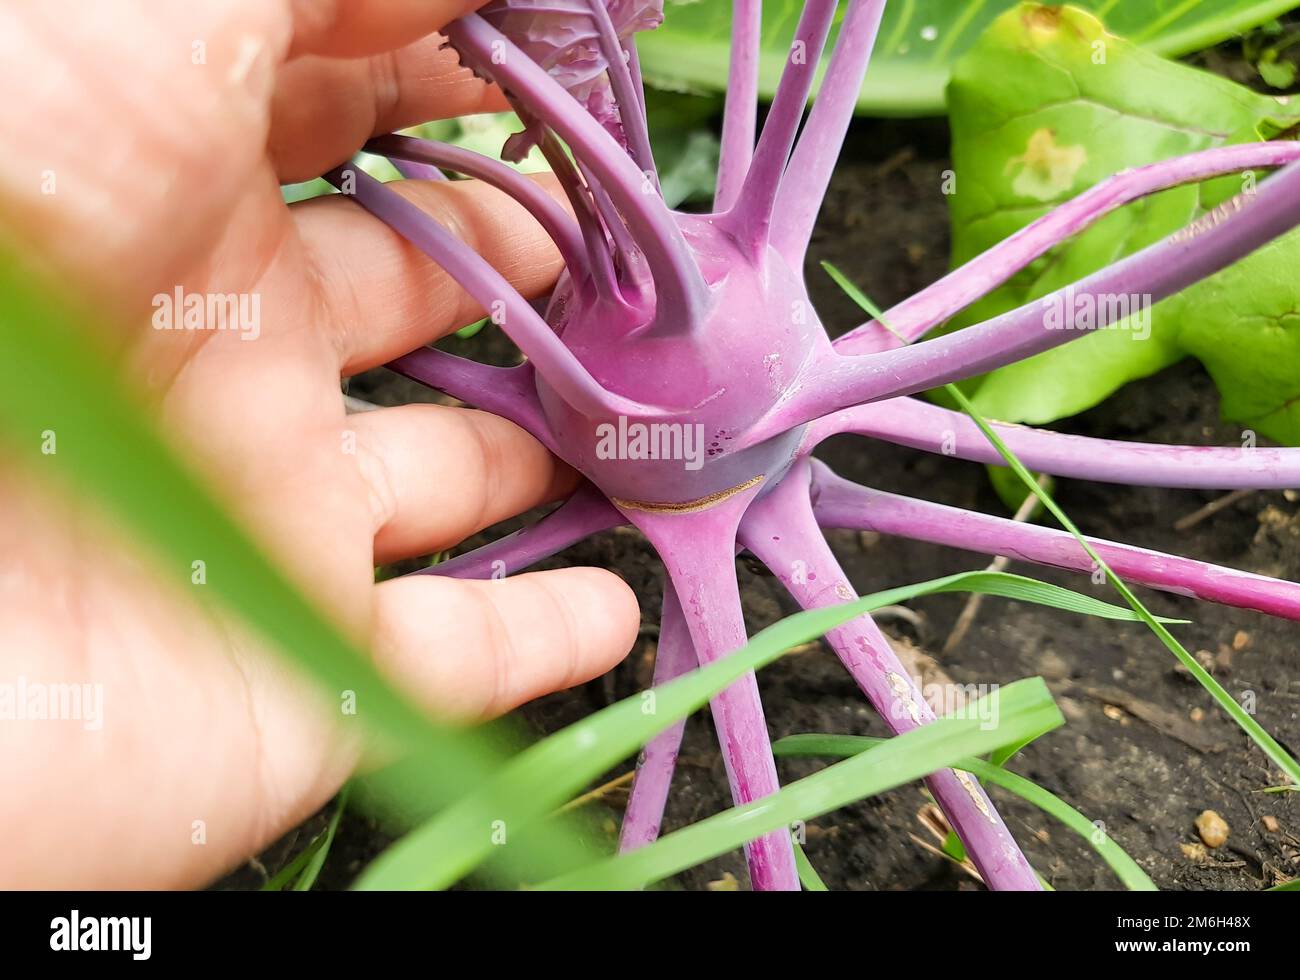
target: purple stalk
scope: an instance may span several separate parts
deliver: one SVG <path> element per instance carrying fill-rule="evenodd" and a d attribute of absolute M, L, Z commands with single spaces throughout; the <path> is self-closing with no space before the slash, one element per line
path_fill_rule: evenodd
<path fill-rule="evenodd" d="M 550 381 L 558 393 L 575 408 L 595 414 L 648 415 L 647 407 L 610 392 L 597 383 L 545 322 L 493 267 L 414 205 L 356 167 L 331 171 L 325 178 L 340 188 L 347 186 L 346 172 L 355 183 L 353 198 L 440 265 L 487 310 L 501 309 L 500 326 Z"/>
<path fill-rule="evenodd" d="M 771 237 L 772 243 L 794 269 L 802 268 L 806 249 L 863 84 L 885 5 L 885 0 L 851 0 L 819 96 L 815 101 L 788 168 L 798 178 L 782 183 L 775 208 L 783 218 Z"/>
<path fill-rule="evenodd" d="M 367 151 L 395 159 L 415 162 L 451 170 L 482 181 L 506 193 L 528 210 L 554 241 L 569 272 L 579 282 L 587 276 L 586 252 L 580 231 L 575 222 L 550 195 L 531 180 L 501 162 L 471 151 L 445 144 L 397 135 L 388 135 L 371 140 L 366 147 Z"/>
<path fill-rule="evenodd" d="M 620 506 L 626 517 L 646 535 L 664 562 L 671 583 L 677 592 L 699 663 L 704 666 L 740 648 L 747 640 L 735 570 L 736 524 L 759 487 L 755 484 L 703 509 L 684 512 L 624 501 Z M 779 783 L 755 675 L 751 672 L 712 699 L 711 708 L 735 804 L 741 805 L 776 792 Z M 756 890 L 799 890 L 790 834 L 782 829 L 756 839 L 745 846 L 752 887 Z"/>
<path fill-rule="evenodd" d="M 530 363 L 511 368 L 488 366 L 433 348 L 420 348 L 396 359 L 385 366 L 410 379 L 513 422 L 554 452 L 557 447 L 543 413 L 534 385 L 534 371 Z"/>
<path fill-rule="evenodd" d="M 646 115 L 646 106 L 644 96 L 644 88 L 639 57 L 634 37 L 628 37 L 625 42 L 625 47 L 629 72 L 632 78 L 637 98 L 638 109 L 641 115 L 644 124 L 648 126 L 648 119 Z"/>
<path fill-rule="evenodd" d="M 1199 152 L 1119 172 L 1021 229 L 972 260 L 884 313 L 890 332 L 872 320 L 835 340 L 836 351 L 848 355 L 865 354 L 901 346 L 900 337 L 910 342 L 1002 284 L 1034 260 L 1124 204 L 1159 191 L 1237 171 L 1285 165 L 1300 158 L 1300 142 L 1238 144 Z"/>
<path fill-rule="evenodd" d="M 1121 318 L 1106 297 L 1137 297 L 1150 305 L 1232 264 L 1300 223 L 1300 163 L 1291 163 L 1250 193 L 1237 197 L 1176 234 L 1058 291 L 987 321 L 938 338 L 907 347 L 867 355 L 823 360 L 807 380 L 802 394 L 792 399 L 780 416 L 785 425 L 799 424 L 855 404 L 909 394 L 968 378 L 1051 349 L 1092 330 L 1108 327 Z M 1091 325 L 1078 325 L 1080 297 L 1095 311 Z M 1055 312 L 1059 323 L 1049 322 Z"/>
<path fill-rule="evenodd" d="M 432 575 L 465 579 L 495 579 L 517 574 L 592 535 L 626 523 L 621 514 L 590 483 L 584 483 L 561 505 L 535 523 L 481 547 L 411 574 Z"/>
<path fill-rule="evenodd" d="M 645 533 L 669 572 L 655 683 L 736 650 L 746 639 L 733 558 L 738 536 L 779 574 L 803 606 L 822 606 L 854 597 L 815 521 L 862 527 L 1079 570 L 1091 569 L 1070 535 L 854 487 L 805 457 L 823 437 L 848 431 L 988 463 L 1002 461 L 967 417 L 899 396 L 989 370 L 1113 323 L 1134 309 L 1105 298 L 1138 294 L 1138 309 L 1218 270 L 1300 223 L 1300 161 L 1173 237 L 1033 304 L 946 337 L 899 349 L 864 327 L 833 348 L 810 305 L 800 262 L 865 70 L 882 5 L 878 0 L 853 0 L 826 81 L 796 147 L 794 138 L 836 4 L 812 0 L 799 23 L 807 64 L 788 65 L 756 152 L 753 148 L 755 45 L 760 19 L 757 0 L 738 0 L 717 216 L 672 213 L 621 144 L 624 132 L 643 157 L 644 106 L 632 39 L 616 37 L 655 23 L 661 11 L 652 0 L 596 11 L 596 0 L 493 0 L 489 13 L 534 52 L 545 69 L 475 14 L 447 29 L 466 63 L 499 82 L 526 126 L 512 151 L 539 144 L 574 206 L 582 243 L 551 203 L 531 198 L 569 261 L 543 319 L 475 254 L 403 198 L 357 172 L 358 200 L 442 265 L 486 308 L 504 303 L 504 328 L 530 359 L 518 369 L 490 368 L 427 349 L 397 359 L 392 368 L 518 423 L 589 480 L 572 498 L 532 528 L 432 568 L 429 573 L 467 577 L 516 572 L 590 534 L 629 520 Z M 1101 215 L 1142 194 L 1228 170 L 1299 161 L 1292 145 L 1225 148 L 1123 174 L 1063 206 L 886 315 L 909 338 L 922 333 Z M 1030 468 L 1069 476 L 1173 486 L 1272 487 L 1300 484 L 1300 451 L 1144 446 L 998 426 L 1004 439 Z M 1095 545 L 1122 576 L 1155 587 L 1300 619 L 1300 586 L 1105 542 Z M 1038 886 L 983 790 L 970 778 L 943 771 L 928 781 L 991 888 Z M 753 674 L 716 696 L 711 705 L 734 799 L 741 804 L 774 792 L 779 782 Z M 896 732 L 924 723 L 933 716 L 869 616 L 831 633 L 831 644 Z M 625 851 L 654 837 L 661 818 L 681 728 L 652 740 L 633 789 L 623 840 Z M 746 847 L 755 888 L 798 888 L 789 837 L 778 831 Z M 462 160 L 521 193 L 520 178 L 501 176 L 476 159 Z M 1093 302 L 1097 318 L 1083 323 L 1077 298 Z M 596 44 L 587 9 L 602 28 Z"/>
<path fill-rule="evenodd" d="M 652 270 L 658 298 L 657 312 L 660 323 L 697 322 L 706 298 L 706 287 L 680 231 L 660 197 L 644 191 L 645 176 L 615 141 L 565 90 L 508 39 L 478 15 L 469 15 L 448 25 L 446 34 L 459 51 L 527 106 L 531 112 L 564 139 L 574 153 L 595 174 L 620 211 Z"/>
<path fill-rule="evenodd" d="M 1097 439 L 993 422 L 996 433 L 1030 470 L 1060 476 L 1104 482 L 1161 487 L 1209 489 L 1283 489 L 1300 487 L 1300 448 L 1175 446 Z M 897 398 L 844 410 L 812 423 L 806 445 L 811 446 L 834 434 L 850 432 L 930 452 L 988 464 L 1004 465 L 1002 456 L 967 415 L 911 398 Z"/>
<path fill-rule="evenodd" d="M 717 183 L 713 206 L 715 212 L 729 212 L 738 198 L 753 157 L 757 118 L 759 54 L 761 40 L 762 0 L 734 0 L 731 39 L 731 56 L 725 100 Z"/>
<path fill-rule="evenodd" d="M 813 609 L 842 604 L 858 598 L 818 528 L 809 497 L 809 464 L 801 463 L 771 492 L 747 511 L 740 528 L 740 541 L 778 577 L 803 609 Z M 946 770 L 928 776 L 926 782 L 989 888 L 996 890 L 1041 890 L 1035 874 L 985 792 L 972 777 Z M 894 733 L 901 734 L 934 720 L 934 712 L 872 618 L 866 614 L 828 632 L 827 639 L 850 674 Z"/>
<path fill-rule="evenodd" d="M 821 527 L 867 530 L 1090 574 L 1095 571 L 1092 560 L 1070 533 L 879 491 L 851 483 L 814 460 L 814 512 Z M 1300 621 L 1300 584 L 1089 537 L 1088 542 L 1122 580 L 1177 594 L 1252 610 Z"/>
<path fill-rule="evenodd" d="M 577 165 L 588 188 L 600 219 L 613 242 L 616 272 L 620 280 L 627 278 L 630 272 L 634 281 L 643 278 L 639 273 L 637 258 L 640 254 L 638 247 L 612 200 L 586 166 L 578 160 Z"/>
<path fill-rule="evenodd" d="M 611 19 L 605 0 L 587 0 L 598 35 L 598 43 L 608 66 L 607 73 L 619 110 L 620 123 L 628 144 L 628 152 L 644 174 L 648 175 L 658 191 L 658 179 L 639 86 L 635 84 L 628 66 L 627 57 Z"/>
<path fill-rule="evenodd" d="M 737 202 L 726 222 L 740 242 L 756 254 L 766 245 L 774 206 L 837 5 L 836 0 L 810 0 L 804 6 L 779 83 Z"/>
<path fill-rule="evenodd" d="M 619 851 L 623 854 L 653 842 L 658 837 L 685 725 L 683 718 L 656 735 L 644 748 L 639 759 L 620 834 Z M 652 685 L 655 689 L 690 671 L 698 665 L 688 626 L 678 598 L 670 580 L 666 579 Z"/>
<path fill-rule="evenodd" d="M 616 274 L 614 256 L 610 253 L 604 228 L 586 181 L 552 133 L 546 131 L 538 141 L 538 148 L 561 184 L 574 211 L 585 245 L 590 273 L 598 296 L 607 302 L 618 304 L 623 301 Z"/>
<path fill-rule="evenodd" d="M 438 167 L 390 156 L 389 161 L 404 179 L 419 180 L 428 180 L 438 182 L 444 182 L 449 180 Z"/>

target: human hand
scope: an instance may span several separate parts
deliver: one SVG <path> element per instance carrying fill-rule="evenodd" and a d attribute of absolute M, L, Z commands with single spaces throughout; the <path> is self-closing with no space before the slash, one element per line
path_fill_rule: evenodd
<path fill-rule="evenodd" d="M 316 176 L 347 159 L 368 137 L 437 117 L 501 108 L 500 95 L 469 74 L 430 32 L 479 4 L 470 0 L 213 0 L 208 3 L 54 0 L 0 7 L 0 74 L 15 97 L 0 101 L 0 211 L 8 216 L 0 235 L 40 271 L 101 302 L 133 384 L 148 393 L 166 430 L 291 577 L 347 631 L 369 645 L 380 667 L 440 715 L 485 716 L 603 673 L 630 648 L 639 622 L 635 598 L 618 577 L 578 567 L 485 583 L 423 577 L 373 584 L 373 563 L 440 550 L 501 519 L 567 493 L 576 476 L 514 425 L 484 413 L 421 404 L 345 417 L 338 380 L 402 354 L 482 316 L 482 309 L 439 268 L 352 202 L 336 196 L 286 208 L 278 184 Z M 0 887 L 168 887 L 200 885 L 276 838 L 329 799 L 356 763 L 356 741 L 338 725 L 338 711 L 203 597 L 202 587 L 159 572 L 84 503 L 55 497 L 31 473 L 0 472 L 0 685 L 90 684 L 102 690 L 102 721 L 0 720 L 0 774 L 8 802 L 0 811 Z M 522 207 L 478 182 L 410 182 L 397 188 L 474 247 L 528 297 L 546 292 L 560 270 L 556 251 Z M 257 331 L 150 330 L 155 295 L 233 294 L 258 298 Z"/>

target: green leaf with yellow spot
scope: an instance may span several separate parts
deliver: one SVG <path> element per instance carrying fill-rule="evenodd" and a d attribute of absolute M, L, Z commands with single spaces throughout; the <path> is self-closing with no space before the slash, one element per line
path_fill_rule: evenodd
<path fill-rule="evenodd" d="M 949 91 L 956 189 L 950 197 L 954 265 L 965 262 L 1065 201 L 1121 170 L 1205 149 L 1273 137 L 1300 123 L 1300 102 L 1259 94 L 1217 76 L 1163 58 L 1106 32 L 1099 21 L 1082 10 L 1026 4 L 1001 16 L 955 67 Z M 1094 406 L 1127 382 L 1149 375 L 1189 355 L 1201 360 L 1220 389 L 1224 416 L 1275 441 L 1300 442 L 1300 233 L 1289 234 L 1233 266 L 1128 320 L 1125 329 L 1101 330 L 965 385 L 983 414 L 1008 421 L 1047 423 Z M 953 329 L 979 322 L 1061 288 L 1134 251 L 1155 243 L 1241 190 L 1257 176 L 1236 174 L 1166 191 L 1123 207 L 1035 262 L 942 328 Z"/>

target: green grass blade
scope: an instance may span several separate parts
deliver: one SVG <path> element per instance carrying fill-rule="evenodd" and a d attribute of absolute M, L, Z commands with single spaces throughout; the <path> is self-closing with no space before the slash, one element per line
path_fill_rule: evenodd
<path fill-rule="evenodd" d="M 970 773 L 985 782 L 1000 786 L 1036 806 L 1080 835 L 1106 863 L 1129 890 L 1152 891 L 1157 888 L 1139 865 L 1098 827 L 1063 800 L 1029 780 L 989 762 L 967 756 L 954 762 L 953 767 Z M 873 751 L 892 740 L 866 737 L 812 734 L 791 736 L 778 740 L 772 748 L 777 757 L 849 757 L 868 751 Z"/>
<path fill-rule="evenodd" d="M 322 836 L 322 845 L 316 849 L 307 863 L 301 875 L 294 883 L 294 891 L 310 891 L 314 885 L 332 846 L 341 819 L 347 807 L 351 784 L 347 782 L 338 793 L 338 803 L 325 832 Z"/>
<path fill-rule="evenodd" d="M 308 600 L 287 582 L 207 489 L 171 452 L 138 395 L 126 387 L 113 369 L 116 362 L 100 336 L 78 326 L 75 317 L 85 315 L 39 293 L 14 260 L 0 254 L 0 363 L 6 364 L 6 383 L 0 387 L 0 438 L 8 459 L 25 465 L 37 477 L 47 476 L 96 501 L 161 558 L 161 570 L 189 585 L 191 562 L 199 557 L 207 563 L 207 590 L 232 608 L 321 683 L 336 699 L 340 690 L 355 690 L 366 721 L 387 735 L 405 741 L 447 737 L 383 681 L 366 656 L 345 640 Z M 42 432 L 55 435 L 56 452 L 42 453 Z"/>
<path fill-rule="evenodd" d="M 325 845 L 325 835 L 323 832 L 308 844 L 308 846 L 261 886 L 261 891 L 270 892 L 282 891 L 296 880 L 312 858 Z"/>
<path fill-rule="evenodd" d="M 961 716 L 941 718 L 890 740 L 867 754 L 859 754 L 787 786 L 770 796 L 714 815 L 633 852 L 608 859 L 550 881 L 540 887 L 550 890 L 639 889 L 732 849 L 760 835 L 827 812 L 950 766 L 955 760 L 1056 728 L 1064 721 L 1041 677 L 1018 681 L 989 694 L 985 710 L 998 719 L 996 726 L 974 716 L 982 710 L 970 705 Z"/>
<path fill-rule="evenodd" d="M 472 869 L 496 848 L 488 829 L 496 823 L 510 833 L 524 828 L 563 803 L 612 766 L 631 755 L 663 728 L 703 706 L 711 697 L 750 670 L 761 668 L 787 651 L 858 615 L 924 595 L 948 592 L 977 592 L 1113 619 L 1135 619 L 1132 611 L 1022 576 L 978 570 L 884 591 L 838 606 L 798 613 L 758 633 L 747 645 L 724 659 L 656 690 L 653 711 L 648 713 L 640 695 L 612 705 L 528 748 L 513 759 L 473 795 L 461 799 L 395 844 L 368 867 L 354 886 L 363 889 L 446 888 Z"/>
<path fill-rule="evenodd" d="M 1118 593 L 1224 710 L 1293 781 L 1300 784 L 1300 765 L 1200 664 L 1170 632 L 1160 620 L 1152 614 L 1087 541 L 1077 527 L 1014 455 L 966 396 L 953 384 L 944 387 L 953 396 L 1004 458 L 1012 469 L 1066 530 L 1071 533 Z"/>
<path fill-rule="evenodd" d="M 794 854 L 796 867 L 799 879 L 805 891 L 816 892 L 825 892 L 829 890 L 809 860 L 803 848 L 798 842 L 794 842 Z"/>
<path fill-rule="evenodd" d="M 1300 891 L 1300 878 L 1296 878 L 1278 885 L 1270 887 L 1265 891 L 1273 892 Z"/>
<path fill-rule="evenodd" d="M 948 384 L 942 387 L 966 412 L 1024 485 L 1076 540 L 1127 604 L 1237 724 L 1294 783 L 1300 784 L 1300 765 L 1196 660 L 1166 628 L 1163 620 L 1153 615 L 1086 540 L 1078 528 L 1001 439 L 974 405 L 956 385 Z M 893 333 L 879 308 L 830 263 L 823 262 L 822 266 L 856 303 L 886 329 Z"/>
<path fill-rule="evenodd" d="M 989 762 L 993 765 L 1000 767 L 1005 765 L 1011 758 L 1034 739 L 1028 739 L 1022 743 L 1009 745 L 998 749 L 989 755 Z"/>
<path fill-rule="evenodd" d="M 8 463 L 92 502 L 149 553 L 164 577 L 172 575 L 189 587 L 192 561 L 201 557 L 207 564 L 207 592 L 218 605 L 238 615 L 337 704 L 342 691 L 354 692 L 357 712 L 353 720 L 395 753 L 405 748 L 430 762 L 419 773 L 421 798 L 445 802 L 482 781 L 502 763 L 502 753 L 488 741 L 488 733 L 459 731 L 430 723 L 424 713 L 386 683 L 365 653 L 344 638 L 324 615 L 262 554 L 246 532 L 171 449 L 139 394 L 125 385 L 104 334 L 85 327 L 98 321 L 95 311 L 72 304 L 47 285 L 41 285 L 8 254 L 0 253 L 0 363 L 6 366 L 6 383 L 0 386 L 0 452 Z M 55 435 L 56 453 L 41 452 L 46 432 Z"/>

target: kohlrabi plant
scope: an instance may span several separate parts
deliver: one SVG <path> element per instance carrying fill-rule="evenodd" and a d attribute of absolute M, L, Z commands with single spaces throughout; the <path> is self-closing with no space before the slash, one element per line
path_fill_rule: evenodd
<path fill-rule="evenodd" d="M 511 159 L 539 147 L 568 196 L 572 215 L 535 184 L 500 162 L 459 149 L 397 136 L 378 138 L 366 147 L 431 177 L 436 167 L 487 181 L 520 201 L 554 239 L 566 268 L 542 315 L 469 248 L 405 199 L 350 165 L 328 178 L 455 276 L 527 356 L 517 368 L 490 367 L 427 348 L 397 359 L 393 370 L 519 424 L 586 478 L 574 496 L 532 527 L 426 570 L 428 574 L 473 577 L 511 575 L 593 533 L 628 522 L 644 533 L 667 567 L 655 685 L 725 656 L 746 643 L 734 559 L 744 548 L 771 569 L 805 608 L 852 601 L 854 593 L 824 538 L 822 528 L 869 529 L 1089 573 L 1103 569 L 1134 604 L 1122 581 L 1300 619 L 1300 585 L 899 496 L 846 482 L 810 456 L 821 440 L 847 432 L 969 460 L 999 463 L 1011 452 L 1031 470 L 1065 477 L 1153 486 L 1231 489 L 1300 487 L 1300 449 L 1185 447 L 1103 441 L 984 422 L 911 397 L 1121 324 L 1130 300 L 1154 303 L 1246 256 L 1300 221 L 1300 145 L 1260 142 L 1208 150 L 1117 174 L 997 244 L 914 296 L 831 343 L 813 307 L 802 275 L 808 241 L 857 100 L 885 0 L 848 0 L 816 100 L 803 116 L 837 7 L 835 0 L 806 3 L 764 126 L 756 139 L 760 13 L 758 0 L 736 0 L 716 197 L 710 214 L 675 213 L 660 196 L 633 35 L 662 19 L 657 0 L 496 0 L 445 31 L 464 65 L 502 88 L 524 125 L 504 149 Z M 1277 173 L 1177 233 L 1043 298 L 946 336 L 912 343 L 1052 248 L 1129 201 L 1173 186 L 1251 169 L 1279 167 Z M 1035 889 L 1041 884 L 975 776 L 946 769 L 926 782 L 990 888 Z M 927 724 L 935 715 L 870 615 L 831 630 L 829 643 L 890 728 L 900 734 Z M 777 772 L 753 673 L 713 698 L 712 710 L 735 801 L 742 805 L 778 790 Z M 646 745 L 628 805 L 620 847 L 634 850 L 657 836 L 681 734 L 678 723 Z M 799 887 L 789 834 L 776 830 L 746 845 L 752 885 L 761 890 Z M 1294 779 L 1296 764 L 1239 709 L 1232 714 Z M 1173 650 L 1178 643 L 1147 613 L 1144 617 Z"/>

